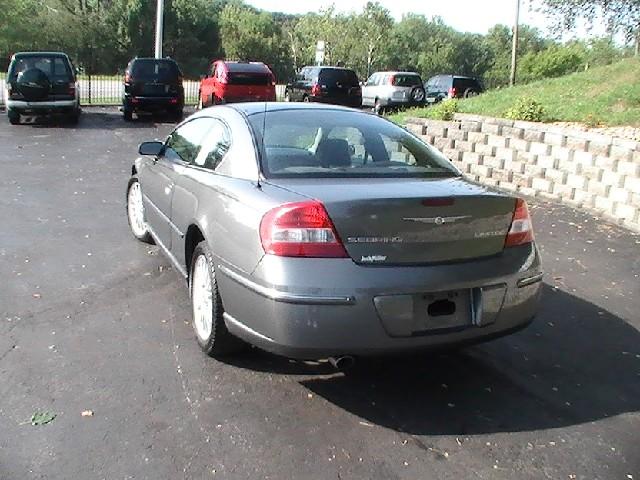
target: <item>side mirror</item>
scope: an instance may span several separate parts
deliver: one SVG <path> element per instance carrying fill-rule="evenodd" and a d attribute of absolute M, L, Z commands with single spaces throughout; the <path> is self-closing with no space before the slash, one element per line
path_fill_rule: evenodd
<path fill-rule="evenodd" d="M 164 148 L 163 143 L 156 141 L 150 141 L 148 142 L 144 142 L 140 144 L 138 151 L 140 155 L 151 156 L 156 156 L 160 155 Z"/>

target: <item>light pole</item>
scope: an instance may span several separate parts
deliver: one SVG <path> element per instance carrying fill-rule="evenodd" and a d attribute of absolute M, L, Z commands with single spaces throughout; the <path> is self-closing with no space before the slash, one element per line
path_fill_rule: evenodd
<path fill-rule="evenodd" d="M 155 41 L 155 58 L 162 58 L 163 27 L 164 7 L 164 0 L 157 0 L 156 24 Z"/>
<path fill-rule="evenodd" d="M 517 56 L 517 52 L 519 31 L 519 20 L 520 0 L 516 0 L 515 25 L 514 23 L 513 32 L 512 54 L 511 65 L 510 82 L 510 86 L 514 86 L 516 79 Z"/>

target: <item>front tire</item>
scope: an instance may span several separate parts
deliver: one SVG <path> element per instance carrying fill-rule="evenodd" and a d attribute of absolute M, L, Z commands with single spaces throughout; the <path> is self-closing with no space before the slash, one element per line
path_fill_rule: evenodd
<path fill-rule="evenodd" d="M 9 108 L 7 112 L 8 118 L 8 119 L 11 125 L 19 125 L 20 123 L 20 114 L 14 110 L 10 109 Z"/>
<path fill-rule="evenodd" d="M 242 349 L 244 343 L 229 332 L 224 322 L 224 309 L 217 282 L 212 253 L 206 242 L 202 241 L 195 248 L 191 262 L 191 271 L 189 277 L 189 287 L 192 305 L 192 322 L 198 344 L 207 355 L 213 357 L 229 355 Z"/>
<path fill-rule="evenodd" d="M 144 207 L 141 187 L 138 178 L 134 177 L 130 180 L 127 192 L 127 217 L 131 231 L 135 238 L 142 242 L 152 244 L 154 243 L 147 224 L 144 211 Z"/>

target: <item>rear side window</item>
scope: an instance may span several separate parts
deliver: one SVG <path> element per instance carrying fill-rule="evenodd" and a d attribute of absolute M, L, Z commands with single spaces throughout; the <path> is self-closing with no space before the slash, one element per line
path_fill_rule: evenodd
<path fill-rule="evenodd" d="M 212 120 L 212 125 L 202 140 L 202 147 L 194 162 L 195 165 L 214 170 L 220 163 L 231 147 L 231 135 L 227 126 L 219 120 Z"/>
<path fill-rule="evenodd" d="M 18 74 L 27 70 L 35 68 L 43 71 L 51 81 L 72 79 L 73 75 L 69 63 L 65 58 L 57 56 L 53 57 L 41 56 L 43 57 L 33 56 L 18 57 L 12 63 L 9 70 L 9 79 L 14 80 L 17 78 Z"/>
<path fill-rule="evenodd" d="M 437 87 L 438 81 L 438 77 L 432 77 L 427 81 L 426 86 L 427 88 L 434 89 Z"/>
<path fill-rule="evenodd" d="M 440 76 L 438 82 L 438 88 L 440 91 L 445 92 L 449 90 L 449 89 L 452 85 L 452 77 L 448 76 Z"/>
<path fill-rule="evenodd" d="M 393 75 L 393 80 L 392 84 L 395 86 L 406 87 L 421 86 L 421 78 L 417 75 L 399 74 Z"/>
<path fill-rule="evenodd" d="M 169 82 L 176 81 L 180 75 L 180 72 L 175 62 L 166 60 L 143 59 L 134 61 L 131 67 L 131 76 L 138 81 L 148 81 Z"/>
<path fill-rule="evenodd" d="M 322 69 L 319 75 L 318 82 L 329 87 L 339 84 L 344 87 L 351 87 L 359 85 L 358 78 L 354 71 L 343 69 Z"/>

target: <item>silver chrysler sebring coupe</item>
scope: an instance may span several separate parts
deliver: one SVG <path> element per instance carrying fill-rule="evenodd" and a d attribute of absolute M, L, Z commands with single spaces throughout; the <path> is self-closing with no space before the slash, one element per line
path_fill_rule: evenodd
<path fill-rule="evenodd" d="M 136 239 L 156 243 L 188 282 L 195 334 L 202 349 L 211 357 L 231 353 L 246 342 L 278 354 L 301 359 L 340 358 L 424 349 L 478 342 L 508 334 L 528 325 L 536 314 L 543 275 L 526 201 L 468 181 L 442 154 L 409 132 L 376 115 L 329 105 L 284 103 L 251 103 L 209 107 L 184 120 L 163 142 L 142 142 L 128 183 L 127 208 L 129 224 Z"/>

